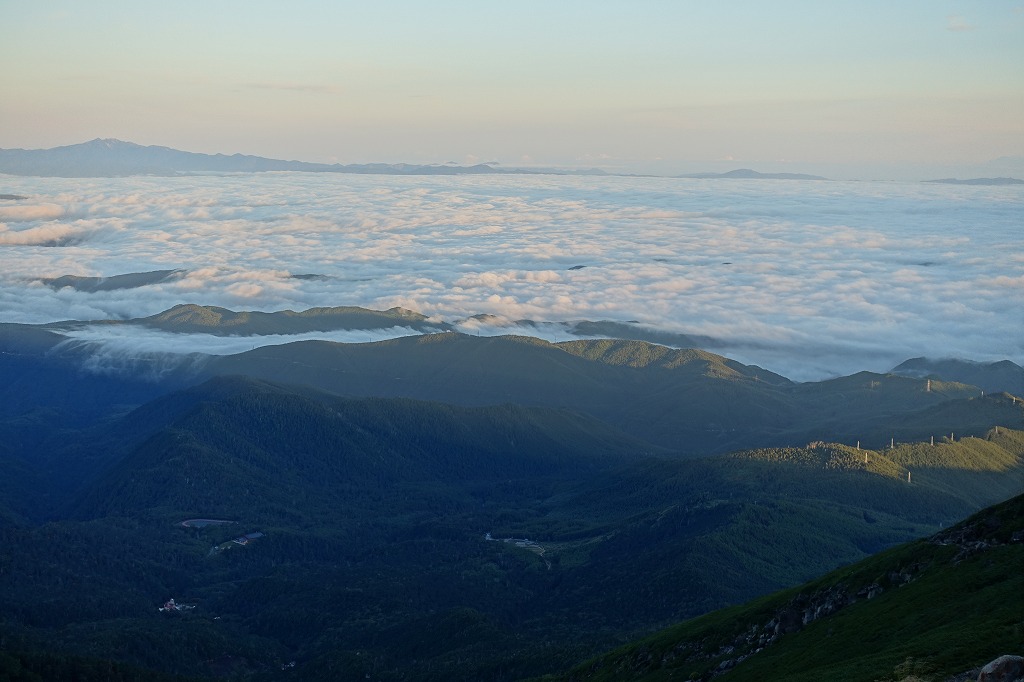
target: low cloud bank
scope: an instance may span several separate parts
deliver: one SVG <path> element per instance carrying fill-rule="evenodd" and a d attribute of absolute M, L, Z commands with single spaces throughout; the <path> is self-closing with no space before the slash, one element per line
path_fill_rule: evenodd
<path fill-rule="evenodd" d="M 259 347 L 311 340 L 323 340 L 341 343 L 366 343 L 421 334 L 420 331 L 405 327 L 371 330 L 346 330 L 299 334 L 247 336 L 223 336 L 197 333 L 185 334 L 172 333 L 141 326 L 126 326 L 92 325 L 61 333 L 70 339 L 65 344 L 87 347 L 90 352 L 98 356 L 109 356 L 111 365 L 117 365 L 117 357 L 129 357 L 136 354 L 171 355 L 185 355 L 195 353 L 207 355 L 230 355 L 245 352 Z M 106 360 L 96 360 L 96 366 L 108 364 Z"/>
<path fill-rule="evenodd" d="M 1024 362 L 1024 324 L 1009 302 L 1024 300 L 1024 251 L 1018 235 L 1024 197 L 1019 188 L 945 186 L 903 183 L 820 183 L 530 176 L 407 178 L 380 176 L 315 176 L 285 173 L 248 176 L 95 179 L 11 178 L 9 190 L 29 197 L 0 226 L 0 321 L 106 320 L 150 316 L 183 302 L 215 305 L 237 310 L 300 310 L 320 306 L 405 307 L 460 326 L 466 333 L 524 333 L 562 341 L 567 322 L 585 320 L 631 321 L 652 329 L 716 339 L 711 350 L 803 381 L 865 369 L 883 371 L 908 357 L 928 356 Z M 182 275 L 123 289 L 54 289 L 41 282 L 66 276 L 100 277 L 174 270 Z M 234 352 L 195 336 L 180 338 L 159 352 Z M 114 338 L 101 328 L 90 341 L 126 352 L 148 348 L 145 337 Z M 552 324 L 515 329 L 495 320 L 531 320 Z M 493 315 L 489 323 L 467 321 L 477 314 Z"/>

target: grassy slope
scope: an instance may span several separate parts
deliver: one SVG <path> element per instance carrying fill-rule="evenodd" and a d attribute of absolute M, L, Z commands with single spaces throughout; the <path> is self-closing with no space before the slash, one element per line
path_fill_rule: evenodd
<path fill-rule="evenodd" d="M 617 598 L 604 609 L 587 617 L 593 623 L 608 622 L 643 627 L 622 604 L 643 604 L 648 622 L 672 622 L 778 590 L 939 529 L 986 505 L 1001 501 L 1024 490 L 1024 451 L 1017 433 L 1000 429 L 999 442 L 976 439 L 928 447 L 927 455 L 936 467 L 931 475 L 907 485 L 904 469 L 891 457 L 909 457 L 914 446 L 900 446 L 889 452 L 866 451 L 827 443 L 811 448 L 764 449 L 696 460 L 641 461 L 574 495 L 544 503 L 541 515 L 522 522 L 517 531 L 561 545 L 563 570 L 578 584 L 574 597 L 588 597 L 588 585 L 616 584 Z"/>
<path fill-rule="evenodd" d="M 1019 651 L 1024 637 L 1024 549 L 1024 495 L 983 511 L 956 527 L 931 538 L 895 548 L 796 588 L 688 621 L 575 668 L 564 680 L 620 680 L 708 679 L 716 671 L 725 671 L 722 680 L 784 679 L 799 682 L 827 679 L 840 682 L 900 678 L 913 673 L 924 679 L 941 679 L 979 666 L 1001 654 Z M 842 596 L 854 602 L 764 646 L 762 635 L 771 636 L 787 612 L 802 615 L 807 609 Z M 875 585 L 881 592 L 869 599 L 863 590 Z"/>

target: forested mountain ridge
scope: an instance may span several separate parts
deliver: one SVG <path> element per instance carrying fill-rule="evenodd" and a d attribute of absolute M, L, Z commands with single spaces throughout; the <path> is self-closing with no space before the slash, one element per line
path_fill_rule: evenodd
<path fill-rule="evenodd" d="M 78 513 L 86 518 L 110 515 L 138 515 L 158 508 L 177 515 L 203 512 L 237 517 L 243 514 L 264 522 L 279 517 L 269 510 L 274 500 L 302 498 L 305 505 L 285 504 L 275 513 L 289 517 L 313 514 L 319 498 L 322 510 L 349 502 L 369 488 L 429 480 L 440 486 L 463 480 L 497 481 L 572 477 L 636 459 L 659 449 L 621 433 L 591 418 L 568 412 L 511 405 L 469 408 L 402 399 L 347 399 L 300 387 L 285 387 L 240 377 L 219 377 L 186 391 L 162 398 L 123 418 L 126 424 L 158 418 L 151 436 L 123 456 L 107 477 L 97 483 Z"/>
<path fill-rule="evenodd" d="M 0 332 L 3 415 L 14 416 L 35 408 L 58 409 L 70 419 L 94 419 L 110 411 L 141 404 L 168 392 L 221 375 L 246 375 L 286 384 L 302 384 L 349 397 L 402 397 L 472 406 L 515 404 L 569 409 L 587 414 L 639 438 L 684 454 L 695 455 L 768 445 L 799 445 L 814 440 L 833 440 L 879 447 L 892 436 L 888 425 L 897 420 L 906 439 L 919 439 L 948 432 L 977 435 L 977 428 L 951 412 L 946 423 L 933 424 L 927 410 L 949 400 L 981 396 L 982 390 L 967 385 L 866 372 L 827 381 L 795 384 L 780 376 L 703 351 L 678 350 L 638 341 L 583 340 L 554 344 L 528 337 L 477 337 L 452 333 L 413 336 L 373 343 L 296 342 L 225 356 L 118 353 L 28 325 L 6 325 Z"/>
<path fill-rule="evenodd" d="M 0 326 L 0 546 L 0 655 L 0 665 L 92 670 L 107 663 L 130 677 L 142 668 L 163 674 L 265 680 L 294 675 L 307 679 L 513 680 L 552 672 L 678 621 L 786 588 L 931 532 L 1024 490 L 1024 403 L 1014 396 L 942 380 L 867 373 L 804 384 L 705 351 L 674 349 L 645 342 L 586 339 L 555 344 L 528 337 L 479 337 L 449 332 L 361 344 L 304 341 L 224 356 L 129 352 L 75 337 L 71 327 Z M 183 329 L 272 329 L 282 324 L 317 325 L 334 315 L 369 315 L 367 325 L 419 317 L 406 311 L 328 310 L 269 318 L 204 307 L 182 307 L 162 319 Z M 173 596 L 184 610 L 157 611 Z"/>
<path fill-rule="evenodd" d="M 980 396 L 981 390 L 966 385 L 867 373 L 822 382 L 794 384 L 777 375 L 702 351 L 674 350 L 644 342 L 576 341 L 554 344 L 528 337 L 476 337 L 450 333 L 403 338 L 367 344 L 337 344 L 315 341 L 272 346 L 212 360 L 204 371 L 217 374 L 243 374 L 280 382 L 302 383 L 343 395 L 405 397 L 469 405 L 514 403 L 552 407 L 564 407 L 587 413 L 643 439 L 683 453 L 702 454 L 766 445 L 796 445 L 816 439 L 863 439 L 866 445 L 881 446 L 886 435 L 877 432 L 877 423 L 901 414 L 908 417 L 947 400 Z M 915 438 L 932 435 L 922 428 L 906 430 Z"/>
<path fill-rule="evenodd" d="M 832 443 L 685 460 L 572 411 L 509 405 L 470 408 L 404 399 L 355 399 L 243 377 L 221 377 L 165 397 L 79 432 L 67 431 L 49 445 L 46 459 L 20 461 L 43 472 L 23 478 L 24 496 L 54 499 L 55 471 L 67 466 L 71 505 L 51 504 L 48 524 L 2 515 L 0 539 L 9 550 L 0 574 L 0 636 L 19 657 L 51 652 L 74 658 L 92 654 L 165 673 L 271 679 L 293 670 L 307 680 L 358 676 L 390 680 L 515 679 L 555 671 L 636 634 L 788 586 L 952 522 L 980 507 L 1020 491 L 1024 436 L 1003 426 L 973 438 L 870 450 Z M 155 610 L 171 596 L 192 608 L 171 617 Z M 181 527 L 186 518 L 225 521 L 206 527 Z M 246 544 L 231 542 L 248 532 L 261 534 Z"/>

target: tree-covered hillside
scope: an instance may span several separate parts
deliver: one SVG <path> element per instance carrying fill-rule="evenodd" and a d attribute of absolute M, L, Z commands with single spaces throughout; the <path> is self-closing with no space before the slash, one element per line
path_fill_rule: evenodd
<path fill-rule="evenodd" d="M 880 680 L 899 682 L 978 678 L 978 668 L 1003 654 L 1020 654 L 1024 617 L 1024 497 L 1018 496 L 927 538 L 897 547 L 794 588 L 682 623 L 580 665 L 563 675 L 543 678 L 547 680 L 664 680 L 673 679 L 747 681 L 782 679 L 803 682 L 826 679 L 841 682 Z"/>
<path fill-rule="evenodd" d="M 979 437 L 870 450 L 834 443 L 752 450 L 705 458 L 682 458 L 576 411 L 510 405 L 466 407 L 404 399 L 349 399 L 311 389 L 237 377 L 219 378 L 78 429 L 72 428 L 4 451 L 4 467 L 17 474 L 18 488 L 5 484 L 7 509 L 0 515 L 0 650 L 8 667 L 114 665 L 169 674 L 262 680 L 295 675 L 303 679 L 510 680 L 549 673 L 659 627 L 789 586 L 955 522 L 980 507 L 1020 492 L 1024 438 L 1018 430 L 990 428 Z M 5 423 L 12 433 L 36 433 L 23 425 Z M 172 597 L 183 610 L 158 611 Z"/>
<path fill-rule="evenodd" d="M 956 383 L 866 373 L 803 385 L 704 351 L 678 350 L 636 341 L 583 340 L 557 344 L 521 337 L 478 338 L 448 332 L 371 344 L 293 343 L 226 357 L 108 354 L 49 330 L 4 324 L 0 342 L 0 671 L 14 679 L 106 675 L 112 679 L 142 679 L 147 674 L 243 679 L 512 680 L 551 673 L 677 622 L 784 589 L 942 528 L 1024 490 L 1024 405 L 1018 398 Z M 191 306 L 160 319 L 163 324 L 248 329 L 320 324 L 366 311 L 347 309 L 265 317 Z M 398 309 L 366 321 L 373 325 L 411 316 Z"/>
<path fill-rule="evenodd" d="M 528 337 L 475 337 L 449 333 L 396 339 L 372 344 L 341 344 L 313 341 L 266 347 L 210 361 L 203 371 L 213 374 L 242 374 L 279 382 L 300 383 L 347 396 L 405 397 L 466 405 L 518 404 L 571 409 L 586 413 L 642 439 L 690 456 L 770 445 L 801 445 L 813 440 L 836 440 L 878 448 L 890 440 L 889 424 L 898 417 L 902 435 L 907 441 L 952 432 L 962 435 L 981 435 L 992 420 L 982 426 L 953 412 L 942 422 L 929 411 L 947 401 L 980 397 L 982 391 L 972 386 L 865 372 L 829 381 L 796 384 L 762 369 L 743 365 L 708 352 L 676 350 L 643 342 L 592 340 L 554 344 Z M 1007 426 L 1024 428 L 1020 410 L 1009 410 Z"/>

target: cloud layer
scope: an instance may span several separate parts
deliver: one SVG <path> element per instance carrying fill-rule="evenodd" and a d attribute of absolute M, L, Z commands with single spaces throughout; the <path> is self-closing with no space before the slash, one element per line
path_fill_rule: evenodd
<path fill-rule="evenodd" d="M 651 328 L 721 339 L 717 352 L 804 380 L 864 369 L 884 370 L 909 357 L 923 355 L 1024 361 L 1024 248 L 1019 233 L 1024 196 L 1018 188 L 941 186 L 928 184 L 741 181 L 535 176 L 410 177 L 270 173 L 246 175 L 110 179 L 4 178 L 2 191 L 28 196 L 24 201 L 0 203 L 0 321 L 36 323 L 70 319 L 113 319 L 148 316 L 184 302 L 248 310 L 300 310 L 316 306 L 357 305 L 380 310 L 400 305 L 449 322 L 483 313 L 509 320 L 633 320 Z M 186 271 L 181 278 L 128 290 L 88 291 L 49 288 L 41 281 L 67 275 L 98 277 L 176 268 Z M 203 339 L 195 338 L 193 350 L 204 351 Z"/>

